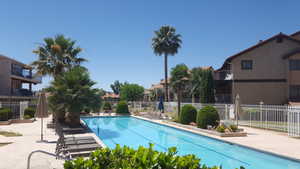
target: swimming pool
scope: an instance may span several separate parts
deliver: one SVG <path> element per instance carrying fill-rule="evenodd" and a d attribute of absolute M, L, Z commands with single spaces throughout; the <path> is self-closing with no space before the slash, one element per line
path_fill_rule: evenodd
<path fill-rule="evenodd" d="M 264 153 L 236 145 L 224 142 L 208 137 L 199 135 L 189 132 L 144 120 L 132 117 L 87 117 L 89 118 L 81 118 L 91 130 L 110 148 L 114 148 L 116 144 L 125 145 L 135 148 L 141 145 L 147 147 L 149 146 L 149 142 L 155 144 L 155 149 L 159 151 L 165 151 L 170 147 L 175 146 L 178 150 L 178 154 L 182 155 L 189 154 L 194 154 L 200 158 L 201 158 L 201 163 L 209 166 L 218 165 L 222 165 L 224 169 L 234 169 L 243 166 L 247 169 L 300 169 L 300 163 L 298 162 Z"/>

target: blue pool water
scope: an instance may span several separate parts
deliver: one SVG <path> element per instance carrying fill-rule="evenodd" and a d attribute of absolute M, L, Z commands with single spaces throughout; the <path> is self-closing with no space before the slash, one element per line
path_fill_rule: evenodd
<path fill-rule="evenodd" d="M 209 166 L 218 165 L 222 165 L 224 169 L 234 169 L 243 166 L 247 169 L 300 169 L 300 163 L 295 161 L 289 160 L 243 147 L 226 143 L 218 140 L 177 129 L 143 120 L 132 117 L 94 117 L 90 118 L 81 118 L 93 132 L 110 148 L 114 148 L 116 144 L 125 145 L 135 148 L 139 146 L 144 146 L 148 147 L 150 142 L 151 143 L 155 144 L 155 149 L 159 151 L 165 151 L 170 147 L 175 146 L 178 150 L 178 154 L 183 155 L 190 154 L 194 154 L 200 158 L 201 158 L 201 163 Z"/>

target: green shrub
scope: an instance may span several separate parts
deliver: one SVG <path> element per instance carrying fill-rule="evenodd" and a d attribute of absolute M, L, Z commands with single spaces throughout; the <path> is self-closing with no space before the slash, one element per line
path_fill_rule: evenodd
<path fill-rule="evenodd" d="M 177 155 L 176 147 L 169 148 L 167 152 L 160 152 L 153 149 L 153 144 L 150 144 L 150 148 L 145 148 L 141 146 L 136 150 L 128 147 L 127 146 L 121 147 L 118 144 L 115 149 L 103 148 L 91 153 L 90 157 L 88 159 L 80 158 L 74 159 L 76 160 L 65 161 L 64 165 L 64 169 L 89 169 L 93 168 L 104 169 L 138 169 L 153 169 L 155 168 L 168 169 L 219 169 L 216 167 L 210 168 L 200 164 L 200 159 L 194 155 L 187 155 L 181 156 Z"/>
<path fill-rule="evenodd" d="M 30 119 L 33 118 L 29 115 L 24 115 L 24 119 Z"/>
<path fill-rule="evenodd" d="M 35 114 L 35 109 L 31 107 L 29 107 L 25 109 L 24 112 L 24 116 L 29 116 L 27 117 L 33 118 Z"/>
<path fill-rule="evenodd" d="M 129 114 L 129 110 L 128 107 L 127 102 L 123 101 L 120 101 L 117 106 L 116 111 L 117 114 Z"/>
<path fill-rule="evenodd" d="M 11 118 L 12 114 L 12 113 L 11 109 L 7 108 L 0 108 L 0 121 L 6 121 Z"/>
<path fill-rule="evenodd" d="M 190 124 L 192 122 L 196 122 L 197 112 L 196 108 L 193 106 L 189 104 L 188 105 L 184 105 L 182 108 L 180 115 L 180 123 L 185 124 Z"/>
<path fill-rule="evenodd" d="M 208 125 L 211 125 L 213 127 L 218 126 L 219 122 L 219 116 L 217 111 L 214 107 L 210 106 L 206 106 L 201 109 L 200 110 L 197 114 L 197 125 L 199 128 L 203 128 L 206 129 Z"/>
<path fill-rule="evenodd" d="M 231 125 L 228 127 L 232 130 L 230 131 L 236 132 L 238 128 L 236 125 Z"/>
<path fill-rule="evenodd" d="M 219 125 L 216 129 L 216 131 L 221 132 L 219 133 L 224 133 L 226 128 L 224 125 Z"/>
<path fill-rule="evenodd" d="M 102 108 L 104 111 L 111 111 L 112 110 L 112 106 L 111 106 L 110 102 L 105 102 Z"/>

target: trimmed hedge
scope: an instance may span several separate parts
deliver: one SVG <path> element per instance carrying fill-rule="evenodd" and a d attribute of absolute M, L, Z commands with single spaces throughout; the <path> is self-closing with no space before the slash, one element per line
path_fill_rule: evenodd
<path fill-rule="evenodd" d="M 191 154 L 182 156 L 177 155 L 176 147 L 169 148 L 167 152 L 160 152 L 153 149 L 153 144 L 150 144 L 150 148 L 146 148 L 141 146 L 136 150 L 127 146 L 121 147 L 118 144 L 115 149 L 103 148 L 91 153 L 90 157 L 87 159 L 82 158 L 78 158 L 74 160 L 65 161 L 64 165 L 64 169 L 90 169 L 94 168 L 101 169 L 219 169 L 219 167 L 214 167 L 210 168 L 200 164 L 200 159 L 194 155 Z"/>
<path fill-rule="evenodd" d="M 197 109 L 193 106 L 189 104 L 185 105 L 184 105 L 181 110 L 180 117 L 179 119 L 180 123 L 185 124 L 190 124 L 192 122 L 196 122 L 197 113 Z"/>
<path fill-rule="evenodd" d="M 27 116 L 27 118 L 33 118 L 35 114 L 35 109 L 31 107 L 29 107 L 25 109 L 24 112 L 24 116 Z"/>
<path fill-rule="evenodd" d="M 11 118 L 12 114 L 12 113 L 11 109 L 7 108 L 0 108 L 0 121 L 6 121 Z"/>
<path fill-rule="evenodd" d="M 119 114 L 129 114 L 130 113 L 128 107 L 127 102 L 123 101 L 121 101 L 117 104 L 116 113 Z"/>
<path fill-rule="evenodd" d="M 214 107 L 210 106 L 206 106 L 201 109 L 200 110 L 197 114 L 197 126 L 200 128 L 206 129 L 208 125 L 212 125 L 210 126 L 214 127 L 218 126 L 220 119 L 217 111 Z"/>

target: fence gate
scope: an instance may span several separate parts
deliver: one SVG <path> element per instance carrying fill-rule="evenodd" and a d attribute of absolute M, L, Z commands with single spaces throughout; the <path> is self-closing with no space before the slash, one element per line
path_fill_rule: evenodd
<path fill-rule="evenodd" d="M 288 109 L 288 135 L 292 137 L 300 137 L 300 107 L 293 107 L 289 106 Z"/>
<path fill-rule="evenodd" d="M 22 102 L 20 102 L 20 119 L 23 119 L 24 115 L 24 112 L 25 110 L 28 106 L 28 102 L 26 101 Z"/>

